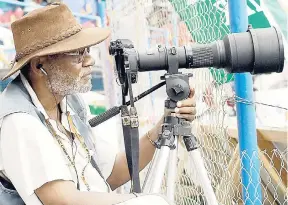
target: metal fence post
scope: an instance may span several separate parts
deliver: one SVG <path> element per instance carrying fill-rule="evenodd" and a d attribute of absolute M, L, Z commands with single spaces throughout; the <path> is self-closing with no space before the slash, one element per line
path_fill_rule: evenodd
<path fill-rule="evenodd" d="M 262 204 L 261 184 L 260 175 L 260 161 L 258 155 L 258 150 L 256 129 L 256 125 L 255 108 L 253 104 L 248 104 L 237 102 L 237 110 L 238 132 L 239 145 L 240 150 L 241 168 L 242 186 L 243 200 L 245 205 L 258 205 Z M 247 5 L 246 0 L 228 0 L 229 7 L 229 11 L 231 30 L 232 33 L 245 32 L 248 28 L 248 22 Z M 236 96 L 244 99 L 250 101 L 254 101 L 253 96 L 253 86 L 252 77 L 250 73 L 241 73 L 239 74 L 235 74 L 235 88 Z"/>

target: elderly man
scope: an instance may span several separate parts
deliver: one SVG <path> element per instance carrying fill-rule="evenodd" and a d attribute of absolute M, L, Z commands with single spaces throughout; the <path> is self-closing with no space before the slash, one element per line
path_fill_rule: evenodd
<path fill-rule="evenodd" d="M 109 35 L 109 31 L 101 28 L 94 28 L 82 29 L 71 12 L 65 4 L 54 4 L 35 10 L 12 24 L 12 28 L 16 51 L 16 56 L 11 71 L 3 78 L 6 79 L 20 70 L 19 74 L 6 89 L 2 94 L 0 112 L 1 125 L 0 176 L 0 204 L 11 205 L 38 205 L 43 204 L 50 205 L 109 205 L 121 203 L 134 205 L 147 203 L 146 199 L 151 198 L 149 204 L 167 204 L 162 197 L 150 195 L 138 197 L 134 194 L 118 194 L 110 192 L 130 180 L 125 153 L 119 153 L 115 157 L 101 154 L 101 145 L 94 141 L 92 129 L 87 122 L 87 115 L 84 103 L 77 93 L 88 92 L 91 88 L 91 67 L 95 62 L 89 54 L 89 48 L 105 40 Z M 151 161 L 155 148 L 151 141 L 157 140 L 163 118 L 156 126 L 140 139 L 140 154 L 139 165 L 141 170 Z M 180 103 L 177 109 L 178 116 L 191 120 L 195 117 L 195 104 L 192 98 L 195 92 L 191 91 L 190 97 Z"/>

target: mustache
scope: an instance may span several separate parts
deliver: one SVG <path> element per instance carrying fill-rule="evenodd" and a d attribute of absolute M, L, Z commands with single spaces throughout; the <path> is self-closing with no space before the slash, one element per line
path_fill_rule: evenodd
<path fill-rule="evenodd" d="M 86 71 L 83 71 L 82 75 L 80 76 L 83 77 L 87 75 L 90 75 L 92 72 L 92 66 L 87 67 L 89 68 L 84 68 L 82 69 Z"/>

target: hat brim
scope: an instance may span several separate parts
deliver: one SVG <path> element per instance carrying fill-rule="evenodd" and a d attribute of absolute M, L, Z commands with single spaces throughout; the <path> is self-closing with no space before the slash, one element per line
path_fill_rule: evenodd
<path fill-rule="evenodd" d="M 49 46 L 34 52 L 20 59 L 16 62 L 15 63 L 11 69 L 1 80 L 5 80 L 18 71 L 28 62 L 33 58 L 43 56 L 55 54 L 64 52 L 68 52 L 79 49 L 92 46 L 100 43 L 110 36 L 110 31 L 111 30 L 97 27 L 92 27 L 94 28 L 89 28 L 83 29 L 79 32 L 76 34 L 58 42 Z"/>

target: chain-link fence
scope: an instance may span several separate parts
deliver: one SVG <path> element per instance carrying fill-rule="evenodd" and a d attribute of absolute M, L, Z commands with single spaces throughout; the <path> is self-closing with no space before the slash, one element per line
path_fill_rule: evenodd
<path fill-rule="evenodd" d="M 112 31 L 112 39 L 125 38 L 132 40 L 136 49 L 143 50 L 162 45 L 172 45 L 181 46 L 193 43 L 209 43 L 223 38 L 229 32 L 228 6 L 227 1 L 218 0 L 116 0 L 107 1 L 108 18 Z M 197 103 L 197 117 L 192 124 L 192 131 L 199 141 L 201 153 L 218 202 L 223 205 L 242 204 L 252 204 L 257 201 L 244 202 L 242 194 L 241 163 L 238 146 L 235 102 L 248 103 L 245 99 L 240 99 L 235 96 L 233 84 L 234 76 L 223 71 L 212 68 L 200 68 L 198 69 L 182 69 L 183 73 L 193 73 L 190 83 L 195 89 L 195 96 Z M 287 130 L 259 128 L 257 131 L 259 153 L 255 153 L 255 156 L 248 156 L 243 153 L 241 157 L 249 157 L 252 161 L 253 157 L 260 157 L 261 169 L 262 204 L 287 204 Z M 178 159 L 175 202 L 180 205 L 207 204 L 201 185 L 195 173 L 196 167 L 192 166 L 184 145 L 180 143 Z M 161 88 L 138 102 L 136 104 L 140 120 L 140 134 L 144 133 L 154 125 L 163 113 L 166 96 L 165 88 Z M 141 93 L 159 82 L 165 71 L 139 73 L 137 86 L 133 84 L 135 93 Z M 251 163 L 250 169 L 254 169 L 253 163 Z M 142 179 L 146 172 L 143 171 Z M 166 184 L 164 180 L 164 192 Z"/>

